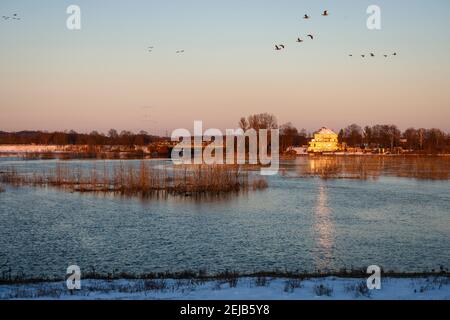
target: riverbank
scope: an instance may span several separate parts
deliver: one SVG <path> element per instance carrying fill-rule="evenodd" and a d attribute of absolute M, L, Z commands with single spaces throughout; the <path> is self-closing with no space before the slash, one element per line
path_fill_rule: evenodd
<path fill-rule="evenodd" d="M 0 144 L 0 154 L 46 154 L 77 153 L 112 153 L 131 153 L 138 152 L 144 154 L 151 154 L 157 151 L 154 145 L 145 146 L 105 145 L 36 145 L 32 144 L 4 145 Z M 411 151 L 400 153 L 386 153 L 364 152 L 338 151 L 340 152 L 314 153 L 309 153 L 305 152 L 296 154 L 294 153 L 286 153 L 280 154 L 280 159 L 295 159 L 296 157 L 307 156 L 314 156 L 318 157 L 323 156 L 396 156 L 450 156 L 448 153 L 436 153 L 412 152 Z M 168 150 L 164 150 L 164 152 L 158 152 L 156 153 L 167 154 Z M 168 145 L 166 142 L 164 146 Z"/>
<path fill-rule="evenodd" d="M 244 299 L 251 300 L 255 299 L 262 300 L 349 300 L 358 299 L 365 300 L 369 299 L 378 300 L 390 299 L 397 300 L 450 300 L 450 278 L 443 276 L 404 277 L 383 277 L 381 283 L 381 290 L 371 290 L 367 289 L 365 278 L 347 278 L 330 276 L 326 277 L 302 279 L 295 278 L 249 277 L 241 277 L 230 279 L 205 280 L 201 279 L 136 279 L 98 280 L 81 280 L 81 290 L 68 291 L 65 281 L 36 283 L 8 284 L 0 285 L 0 299 L 58 299 L 65 300 L 124 299 L 160 299 L 207 300 L 237 300 Z"/>

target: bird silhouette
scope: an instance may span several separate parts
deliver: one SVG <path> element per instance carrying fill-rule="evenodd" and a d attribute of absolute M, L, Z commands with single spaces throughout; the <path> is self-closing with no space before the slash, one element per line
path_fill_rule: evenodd
<path fill-rule="evenodd" d="M 366 56 L 364 54 L 360 56 L 363 58 Z"/>
<path fill-rule="evenodd" d="M 179 50 L 175 52 L 178 54 L 184 53 L 184 50 Z"/>
<path fill-rule="evenodd" d="M 348 55 L 351 57 L 354 55 L 350 54 Z"/>
<path fill-rule="evenodd" d="M 371 57 L 375 57 L 374 53 L 370 53 Z"/>
<path fill-rule="evenodd" d="M 322 14 L 322 16 L 328 16 L 328 10 L 325 10 Z"/>
<path fill-rule="evenodd" d="M 309 15 L 305 14 L 303 18 L 304 19 L 308 19 L 311 17 Z"/>
<path fill-rule="evenodd" d="M 283 49 L 277 45 L 275 45 L 275 50 L 278 50 L 276 51 Z"/>
<path fill-rule="evenodd" d="M 303 40 L 299 38 L 297 38 L 297 42 L 301 43 L 302 41 L 303 43 Z"/>
<path fill-rule="evenodd" d="M 398 54 L 395 52 L 394 51 L 393 56 L 396 56 Z"/>
<path fill-rule="evenodd" d="M 384 57 L 387 58 L 389 56 L 385 54 Z"/>
<path fill-rule="evenodd" d="M 283 49 L 286 47 L 282 44 L 278 44 L 280 45 L 275 45 L 275 50 L 279 50 L 278 51 Z"/>
<path fill-rule="evenodd" d="M 310 34 L 306 35 L 311 38 L 312 41 L 314 39 L 313 35 Z"/>

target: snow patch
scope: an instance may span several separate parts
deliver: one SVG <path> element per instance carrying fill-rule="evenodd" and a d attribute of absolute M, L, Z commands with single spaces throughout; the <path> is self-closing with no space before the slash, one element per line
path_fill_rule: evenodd
<path fill-rule="evenodd" d="M 266 278 L 262 282 L 260 277 L 245 277 L 239 278 L 235 281 L 223 280 L 172 279 L 136 280 L 82 280 L 82 289 L 69 292 L 64 281 L 27 284 L 0 285 L 0 299 L 61 299 L 65 300 L 92 299 L 172 299 L 195 300 L 238 300 L 242 299 L 255 300 L 320 300 L 337 299 L 342 300 L 365 299 L 422 300 L 430 300 L 437 299 L 450 300 L 450 281 L 448 277 L 432 276 L 419 278 L 383 278 L 381 290 L 368 290 L 365 284 L 366 279 L 330 277 L 306 279 Z"/>

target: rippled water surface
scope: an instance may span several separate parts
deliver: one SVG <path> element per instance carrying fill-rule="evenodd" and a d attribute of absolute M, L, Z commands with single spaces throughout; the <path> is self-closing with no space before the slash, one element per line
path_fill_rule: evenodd
<path fill-rule="evenodd" d="M 4 186 L 6 191 L 0 194 L 0 266 L 6 260 L 14 272 L 21 271 L 28 275 L 63 276 L 68 265 L 79 264 L 84 271 L 94 265 L 97 271 L 110 272 L 115 270 L 138 273 L 160 271 L 174 271 L 206 269 L 211 272 L 229 269 L 244 272 L 279 269 L 284 270 L 333 270 L 377 264 L 388 270 L 403 271 L 419 271 L 450 267 L 450 181 L 446 179 L 418 179 L 410 177 L 399 177 L 392 172 L 411 167 L 407 160 L 401 160 L 402 166 L 390 165 L 377 173 L 376 179 L 324 179 L 299 175 L 300 168 L 321 166 L 320 162 L 305 157 L 282 162 L 280 174 L 268 178 L 268 188 L 261 191 L 250 191 L 243 194 L 199 199 L 181 196 L 171 196 L 147 199 L 130 198 L 108 195 L 72 193 L 51 188 Z M 0 169 L 13 166 L 22 172 L 37 172 L 54 167 L 57 160 L 35 161 L 23 161 L 12 158 L 0 158 Z M 70 166 L 92 166 L 93 161 L 65 161 Z M 448 164 L 436 158 L 431 170 L 442 170 Z M 170 163 L 162 160 L 150 161 L 158 169 Z M 339 161 L 338 166 L 345 166 L 345 159 Z M 99 166 L 105 162 L 97 161 Z"/>

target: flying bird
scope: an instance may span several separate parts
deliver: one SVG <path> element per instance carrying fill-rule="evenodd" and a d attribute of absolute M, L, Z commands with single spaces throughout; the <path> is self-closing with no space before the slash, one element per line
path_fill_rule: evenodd
<path fill-rule="evenodd" d="M 387 58 L 389 56 L 385 54 L 384 57 Z"/>
<path fill-rule="evenodd" d="M 310 17 L 310 15 L 309 17 L 306 13 L 303 18 L 304 19 L 309 19 Z"/>
<path fill-rule="evenodd" d="M 312 41 L 314 39 L 313 35 L 310 34 L 306 35 L 311 38 Z"/>
<path fill-rule="evenodd" d="M 281 44 L 279 45 L 275 45 L 275 50 L 279 51 L 280 50 L 284 49 L 285 47 L 285 46 Z"/>
<path fill-rule="evenodd" d="M 299 38 L 297 38 L 297 42 L 301 43 L 302 41 L 303 43 L 303 40 Z"/>
<path fill-rule="evenodd" d="M 354 55 L 350 54 L 348 55 L 351 57 Z"/>
<path fill-rule="evenodd" d="M 370 53 L 371 57 L 375 57 L 374 53 Z"/>
<path fill-rule="evenodd" d="M 184 50 L 179 50 L 175 52 L 178 54 L 183 53 L 184 53 Z"/>
<path fill-rule="evenodd" d="M 393 56 L 396 56 L 398 54 L 395 52 L 394 51 Z"/>
<path fill-rule="evenodd" d="M 366 56 L 364 54 L 360 56 L 363 58 Z"/>
<path fill-rule="evenodd" d="M 322 16 L 328 16 L 328 10 L 325 10 L 322 14 Z"/>

